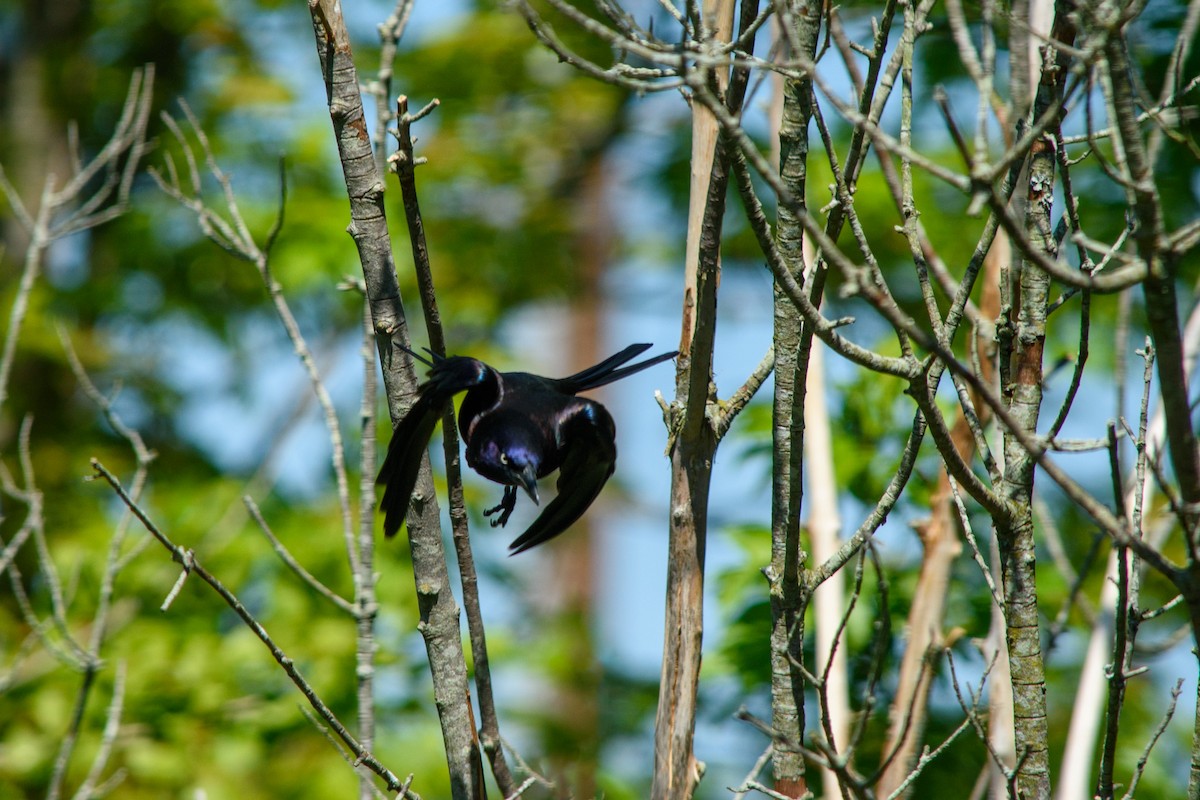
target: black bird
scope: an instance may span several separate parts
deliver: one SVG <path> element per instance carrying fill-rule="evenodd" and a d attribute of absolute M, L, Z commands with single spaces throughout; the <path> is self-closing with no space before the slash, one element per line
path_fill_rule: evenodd
<path fill-rule="evenodd" d="M 629 366 L 621 366 L 649 348 L 651 344 L 634 344 L 592 367 L 565 378 L 553 379 L 522 372 L 499 372 L 477 359 L 461 356 L 444 357 L 430 352 L 432 361 L 407 351 L 430 368 L 427 381 L 418 387 L 416 402 L 396 427 L 376 483 L 385 486 L 381 506 L 385 516 L 384 530 L 388 537 L 395 535 L 404 521 L 422 457 L 446 403 L 458 392 L 467 391 L 459 412 L 459 428 L 466 445 L 466 462 L 480 474 L 505 486 L 502 502 L 484 512 L 493 527 L 505 525 L 515 506 L 519 486 L 538 504 L 537 480 L 559 469 L 558 495 L 523 534 L 509 545 L 513 555 L 557 536 L 583 515 L 613 472 L 616 458 L 615 427 L 609 412 L 598 402 L 574 396 L 580 392 L 596 388 L 677 356 L 677 352 L 666 353 Z"/>

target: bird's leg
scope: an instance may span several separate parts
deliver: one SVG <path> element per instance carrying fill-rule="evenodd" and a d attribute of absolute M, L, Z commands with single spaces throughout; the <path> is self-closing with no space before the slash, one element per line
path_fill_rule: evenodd
<path fill-rule="evenodd" d="M 517 490 L 515 486 L 509 485 L 505 487 L 501 503 L 490 509 L 484 511 L 485 516 L 490 517 L 495 514 L 500 513 L 498 518 L 489 520 L 491 527 L 504 527 L 515 507 L 515 503 L 517 498 Z"/>

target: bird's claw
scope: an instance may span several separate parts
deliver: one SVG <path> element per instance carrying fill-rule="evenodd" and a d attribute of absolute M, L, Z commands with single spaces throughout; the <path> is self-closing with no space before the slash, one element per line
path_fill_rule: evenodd
<path fill-rule="evenodd" d="M 484 510 L 485 516 L 490 518 L 495 514 L 499 513 L 499 517 L 495 519 L 489 519 L 490 527 L 501 527 L 505 526 L 515 507 L 515 503 L 517 498 L 516 487 L 512 486 L 506 486 L 504 492 L 501 502 L 496 506 L 492 508 Z"/>

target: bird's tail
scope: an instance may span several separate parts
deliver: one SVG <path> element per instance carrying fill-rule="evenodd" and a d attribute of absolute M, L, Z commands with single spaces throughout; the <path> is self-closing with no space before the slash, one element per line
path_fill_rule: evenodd
<path fill-rule="evenodd" d="M 570 394 L 574 394 L 603 386 L 662 362 L 673 358 L 678 355 L 677 351 L 662 354 L 630 366 L 620 366 L 649 349 L 653 345 L 646 343 L 639 343 L 627 347 L 616 354 L 593 366 L 567 377 L 555 381 L 559 389 Z"/>

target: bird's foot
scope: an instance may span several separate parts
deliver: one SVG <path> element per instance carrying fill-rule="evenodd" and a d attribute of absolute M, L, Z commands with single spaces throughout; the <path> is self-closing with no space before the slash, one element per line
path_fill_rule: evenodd
<path fill-rule="evenodd" d="M 516 487 L 512 486 L 506 486 L 500 504 L 484 511 L 485 516 L 491 517 L 499 512 L 499 516 L 495 519 L 488 519 L 492 527 L 504 527 L 514 509 L 517 496 Z"/>

